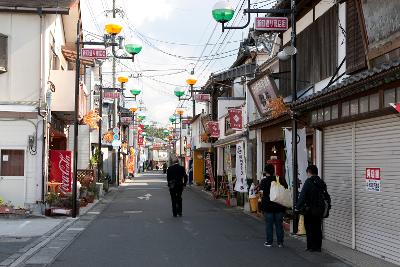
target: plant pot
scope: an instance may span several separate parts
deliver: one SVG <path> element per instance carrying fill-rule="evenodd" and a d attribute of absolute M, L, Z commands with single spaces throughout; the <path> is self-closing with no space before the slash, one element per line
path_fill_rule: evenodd
<path fill-rule="evenodd" d="M 80 207 L 85 207 L 89 204 L 88 203 L 85 199 L 81 199 L 80 202 Z"/>
<path fill-rule="evenodd" d="M 44 213 L 45 216 L 51 216 L 51 208 L 45 208 Z"/>
<path fill-rule="evenodd" d="M 86 201 L 89 203 L 93 203 L 95 199 L 95 196 L 93 195 L 89 195 L 86 197 Z"/>

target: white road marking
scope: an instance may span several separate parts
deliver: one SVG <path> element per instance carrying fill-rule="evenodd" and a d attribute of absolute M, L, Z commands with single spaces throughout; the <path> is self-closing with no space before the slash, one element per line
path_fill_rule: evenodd
<path fill-rule="evenodd" d="M 165 189 L 167 188 L 126 188 L 126 190 L 158 190 Z"/>
<path fill-rule="evenodd" d="M 142 182 L 133 182 L 135 183 L 131 183 L 130 185 L 134 185 L 145 186 L 150 185 L 148 183 Z"/>
<path fill-rule="evenodd" d="M 90 211 L 91 212 L 87 212 L 87 214 L 97 214 L 95 215 L 100 214 L 100 212 Z"/>
<path fill-rule="evenodd" d="M 69 228 L 66 230 L 71 231 L 82 231 L 86 228 Z"/>
<path fill-rule="evenodd" d="M 144 212 L 142 211 L 125 211 L 122 213 L 129 214 L 136 214 Z"/>
<path fill-rule="evenodd" d="M 27 224 L 31 223 L 31 221 L 27 221 L 18 226 L 18 228 L 22 228 L 26 226 Z"/>

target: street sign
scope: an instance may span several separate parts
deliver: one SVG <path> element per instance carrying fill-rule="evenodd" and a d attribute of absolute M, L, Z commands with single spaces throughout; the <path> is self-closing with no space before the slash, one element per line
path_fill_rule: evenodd
<path fill-rule="evenodd" d="M 132 122 L 133 121 L 132 117 L 121 117 L 121 122 L 124 123 L 128 123 L 128 124 Z"/>
<path fill-rule="evenodd" d="M 284 17 L 256 17 L 255 24 L 255 30 L 262 31 L 284 31 L 288 30 L 288 18 Z"/>
<path fill-rule="evenodd" d="M 195 96 L 195 101 L 198 102 L 206 102 L 210 101 L 210 94 L 198 94 L 196 95 Z"/>
<path fill-rule="evenodd" d="M 118 92 L 104 92 L 103 94 L 103 98 L 114 99 L 118 99 L 120 97 L 120 93 Z"/>
<path fill-rule="evenodd" d="M 113 136 L 113 140 L 119 140 L 119 134 L 114 134 Z"/>
<path fill-rule="evenodd" d="M 114 127 L 113 129 L 113 133 L 116 134 L 120 133 L 119 132 L 119 128 L 118 127 Z"/>
<path fill-rule="evenodd" d="M 120 140 L 113 140 L 112 142 L 112 146 L 115 147 L 120 147 L 121 145 L 122 144 Z"/>
<path fill-rule="evenodd" d="M 96 48 L 82 48 L 81 51 L 81 56 L 82 58 L 99 59 L 107 59 L 107 54 L 106 49 Z"/>

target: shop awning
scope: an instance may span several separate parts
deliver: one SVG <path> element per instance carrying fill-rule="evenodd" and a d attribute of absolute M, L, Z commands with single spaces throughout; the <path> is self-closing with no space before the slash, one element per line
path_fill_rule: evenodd
<path fill-rule="evenodd" d="M 247 131 L 239 134 L 235 134 L 227 137 L 223 139 L 221 139 L 217 141 L 212 145 L 215 147 L 219 147 L 224 146 L 229 144 L 234 143 L 241 141 L 241 139 L 247 136 L 248 134 L 248 132 Z"/>

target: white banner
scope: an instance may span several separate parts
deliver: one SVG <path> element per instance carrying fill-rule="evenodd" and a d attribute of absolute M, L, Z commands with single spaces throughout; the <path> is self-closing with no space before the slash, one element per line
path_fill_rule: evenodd
<path fill-rule="evenodd" d="M 298 178 L 300 182 L 299 187 L 300 192 L 307 177 L 306 170 L 308 166 L 307 154 L 306 141 L 306 132 L 305 128 L 301 129 L 298 129 L 297 143 L 298 167 Z M 285 140 L 286 158 L 285 164 L 286 180 L 289 186 L 291 187 L 293 183 L 292 174 L 293 174 L 292 167 L 292 131 L 289 129 L 284 129 Z"/>
<path fill-rule="evenodd" d="M 246 173 L 245 163 L 244 148 L 244 144 L 243 142 L 239 142 L 236 146 L 236 170 L 235 168 L 236 174 L 236 178 L 235 191 L 240 192 L 247 192 Z"/>

